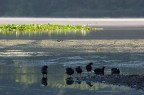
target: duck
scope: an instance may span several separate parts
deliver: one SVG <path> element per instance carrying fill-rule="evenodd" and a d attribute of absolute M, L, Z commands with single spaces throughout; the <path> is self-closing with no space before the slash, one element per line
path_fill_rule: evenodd
<path fill-rule="evenodd" d="M 57 42 L 63 42 L 63 40 L 57 40 Z"/>
<path fill-rule="evenodd" d="M 78 75 L 79 73 L 81 76 L 82 71 L 82 68 L 79 66 L 75 68 L 75 69 Z"/>
<path fill-rule="evenodd" d="M 92 67 L 93 63 L 91 61 L 87 66 L 86 64 L 86 68 L 87 72 L 92 72 Z"/>
<path fill-rule="evenodd" d="M 111 71 L 111 75 L 118 74 L 120 74 L 120 70 L 117 68 L 112 68 Z"/>
<path fill-rule="evenodd" d="M 47 69 L 48 67 L 49 66 L 46 65 L 42 66 L 41 71 L 41 72 L 44 78 L 44 76 L 47 76 L 47 71 L 48 73 Z"/>
<path fill-rule="evenodd" d="M 70 76 L 74 74 L 74 71 L 71 67 L 67 67 L 66 70 L 66 72 L 64 72 L 68 75 L 70 75 Z"/>
<path fill-rule="evenodd" d="M 101 67 L 103 68 L 98 68 L 94 69 L 94 73 L 98 75 L 104 75 L 104 71 L 105 67 Z"/>

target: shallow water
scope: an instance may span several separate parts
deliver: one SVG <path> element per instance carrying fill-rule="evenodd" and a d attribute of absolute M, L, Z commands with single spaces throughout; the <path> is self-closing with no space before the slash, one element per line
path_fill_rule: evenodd
<path fill-rule="evenodd" d="M 66 67 L 70 67 L 74 68 L 80 65 L 83 70 L 83 74 L 80 76 L 87 76 L 88 74 L 85 69 L 85 66 L 90 62 L 94 62 L 93 69 L 104 66 L 106 67 L 105 74 L 111 74 L 110 70 L 112 67 L 116 67 L 120 69 L 122 74 L 130 75 L 133 74 L 137 74 L 144 75 L 144 52 L 113 52 L 109 51 L 103 52 L 96 52 L 98 51 L 90 52 L 94 48 L 88 48 L 81 50 L 82 47 L 74 49 L 68 46 L 71 42 L 66 40 L 91 40 L 104 39 L 123 40 L 128 39 L 133 40 L 144 39 L 144 34 L 143 30 L 126 30 L 120 29 L 122 30 L 115 30 L 93 31 L 87 34 L 76 34 L 70 33 L 66 35 L 64 34 L 53 34 L 51 35 L 41 34 L 27 36 L 23 35 L 16 36 L 14 33 L 12 36 L 8 35 L 0 35 L 0 46 L 1 44 L 0 53 L 0 93 L 3 95 L 33 95 L 31 94 L 38 95 L 143 95 L 144 91 L 140 89 L 136 89 L 121 85 L 121 86 L 109 84 L 100 83 L 96 83 L 92 82 L 93 86 L 91 88 L 85 81 L 80 84 L 74 82 L 72 85 L 67 85 L 65 79 L 70 77 L 64 73 Z M 63 44 L 66 44 L 67 48 L 53 48 L 55 47 L 49 48 L 40 46 L 36 41 L 45 40 L 51 41 L 61 39 L 68 41 Z M 37 47 L 32 47 L 29 42 L 24 44 L 22 43 L 14 46 L 14 44 L 6 42 L 2 43 L 2 41 L 15 40 L 19 41 L 22 39 L 25 40 L 35 40 L 34 46 Z M 36 53 L 41 52 L 48 52 L 48 53 L 44 55 L 38 56 L 35 54 L 30 55 L 32 56 L 27 56 L 23 55 L 19 56 L 17 52 L 30 52 L 29 49 Z M 41 72 L 41 68 L 44 64 L 48 65 L 48 74 L 47 79 L 42 78 Z M 48 56 L 49 53 L 53 54 L 55 56 Z M 75 73 L 73 77 L 79 76 Z M 58 46 L 61 46 L 61 44 L 57 42 Z M 14 52 L 17 54 L 10 54 Z M 10 53 L 4 54 L 9 51 Z M 80 44 L 84 46 L 86 44 Z M 144 48 L 141 46 L 142 50 Z M 42 80 L 44 81 L 42 85 Z M 103 48 L 107 49 L 107 47 Z M 102 46 L 103 44 L 99 45 Z M 41 48 L 43 49 L 36 49 Z M 134 45 L 129 45 L 132 46 Z M 10 55 L 12 56 L 7 56 Z"/>

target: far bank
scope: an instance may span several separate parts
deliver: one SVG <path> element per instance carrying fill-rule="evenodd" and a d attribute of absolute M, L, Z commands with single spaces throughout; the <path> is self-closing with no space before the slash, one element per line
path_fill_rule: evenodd
<path fill-rule="evenodd" d="M 18 18 L 20 17 L 16 18 L 14 18 L 6 17 L 8 18 L 2 17 L 0 19 L 0 24 L 49 24 L 47 23 L 53 24 L 68 25 L 68 24 L 71 25 L 85 25 L 99 27 L 129 27 L 133 28 L 133 27 L 137 28 L 138 27 L 142 27 L 140 28 L 144 27 L 144 18 Z"/>

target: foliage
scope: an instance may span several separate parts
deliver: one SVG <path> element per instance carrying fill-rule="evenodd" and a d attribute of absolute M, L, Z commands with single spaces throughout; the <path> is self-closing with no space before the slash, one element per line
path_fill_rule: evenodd
<path fill-rule="evenodd" d="M 17 25 L 13 24 L 10 24 L 6 25 L 0 25 L 0 31 L 79 31 L 86 30 L 86 31 L 90 30 L 90 27 L 86 26 L 80 26 L 66 25 L 62 25 L 48 24 L 27 24 Z"/>
<path fill-rule="evenodd" d="M 77 26 L 71 25 L 64 25 L 48 24 L 25 24 L 19 25 L 13 24 L 10 24 L 6 25 L 0 25 L 0 34 L 15 34 L 13 33 L 22 34 L 32 34 L 36 33 L 34 34 L 39 33 L 58 32 L 87 32 L 93 30 L 100 30 L 103 28 L 92 28 L 88 26 L 84 26 L 78 25 Z"/>

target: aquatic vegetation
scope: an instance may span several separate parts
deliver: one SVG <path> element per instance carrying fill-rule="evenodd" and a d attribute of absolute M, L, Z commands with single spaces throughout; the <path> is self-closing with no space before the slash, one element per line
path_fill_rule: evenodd
<path fill-rule="evenodd" d="M 15 36 L 24 35 L 28 35 L 30 36 L 38 34 L 49 34 L 47 35 L 56 34 L 65 34 L 65 35 L 70 33 L 86 35 L 86 33 L 88 33 L 93 30 L 102 30 L 102 28 L 93 28 L 85 25 L 85 26 L 80 25 L 74 26 L 76 25 L 64 25 L 48 24 L 18 24 L 20 25 L 14 24 L 8 24 L 6 25 L 0 25 L 0 34 L 5 35 L 17 35 Z"/>
<path fill-rule="evenodd" d="M 100 30 L 103 28 L 93 28 L 86 25 L 76 25 L 78 26 L 72 25 L 65 25 L 49 24 L 18 24 L 20 25 L 13 24 L 10 24 L 6 25 L 0 25 L 0 33 L 3 34 L 15 34 L 13 33 L 22 34 L 20 33 L 24 34 L 22 33 L 27 34 L 32 33 L 34 34 L 38 32 L 38 33 L 53 32 L 88 32 L 92 30 Z"/>

